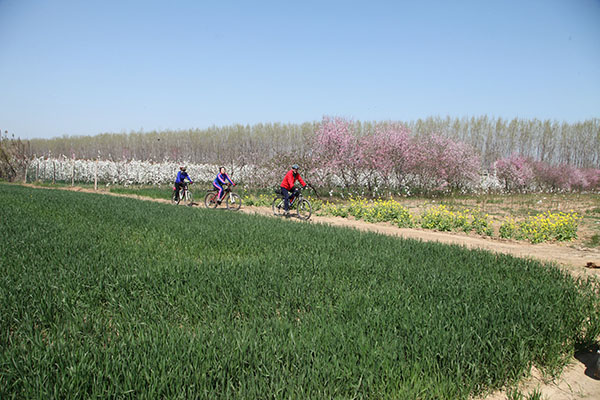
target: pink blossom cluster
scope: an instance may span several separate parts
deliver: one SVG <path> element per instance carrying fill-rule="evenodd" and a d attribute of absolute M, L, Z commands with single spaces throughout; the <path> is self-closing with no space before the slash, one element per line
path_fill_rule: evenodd
<path fill-rule="evenodd" d="M 409 159 L 412 174 L 422 178 L 428 185 L 422 189 L 437 191 L 465 189 L 472 186 L 480 178 L 481 161 L 479 156 L 474 149 L 465 143 L 436 134 L 432 134 L 423 138 L 415 138 L 411 149 L 412 153 Z"/>
<path fill-rule="evenodd" d="M 587 168 L 583 169 L 564 164 L 558 165 L 552 165 L 541 161 L 537 161 L 518 155 L 514 155 L 497 160 L 494 164 L 496 175 L 504 185 L 506 191 L 553 191 L 596 190 L 600 188 L 600 169 Z"/>
<path fill-rule="evenodd" d="M 413 137 L 405 126 L 397 123 L 377 123 L 371 132 L 356 132 L 356 125 L 345 119 L 325 117 L 316 133 L 313 149 L 313 160 L 315 168 L 329 177 L 338 176 L 346 188 L 365 186 L 370 192 L 380 184 L 390 187 L 407 187 L 421 191 L 442 191 L 465 188 L 473 185 L 479 179 L 480 159 L 471 147 L 463 143 L 435 134 L 422 138 Z"/>
<path fill-rule="evenodd" d="M 527 158 L 517 155 L 512 155 L 512 156 L 500 159 L 493 164 L 498 178 L 504 185 L 506 191 L 525 191 L 533 184 L 534 172 L 533 167 Z"/>
<path fill-rule="evenodd" d="M 347 119 L 336 117 L 324 117 L 316 132 L 311 153 L 312 174 L 318 175 L 321 183 L 353 189 L 364 189 L 373 194 L 380 187 L 402 189 L 410 193 L 426 193 L 456 191 L 468 192 L 481 190 L 482 163 L 479 155 L 470 145 L 436 133 L 415 137 L 404 125 L 397 123 L 377 123 L 365 129 Z M 553 165 L 516 154 L 493 162 L 493 178 L 499 182 L 500 188 L 508 192 L 592 190 L 600 189 L 600 169 L 581 169 L 568 165 Z"/>

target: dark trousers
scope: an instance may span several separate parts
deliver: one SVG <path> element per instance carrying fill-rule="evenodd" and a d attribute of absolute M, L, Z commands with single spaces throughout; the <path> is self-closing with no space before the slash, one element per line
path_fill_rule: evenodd
<path fill-rule="evenodd" d="M 281 190 L 284 200 L 284 208 L 285 212 L 289 212 L 289 207 L 290 193 L 286 188 L 282 187 L 281 186 Z"/>
<path fill-rule="evenodd" d="M 284 199 L 284 208 L 285 212 L 289 212 L 290 202 L 291 200 L 292 202 L 294 198 L 297 194 L 297 189 L 293 187 L 292 191 L 288 191 L 285 187 L 281 187 L 281 191 Z"/>
<path fill-rule="evenodd" d="M 175 185 L 175 198 L 178 199 L 179 197 L 179 195 L 180 189 L 184 187 L 185 185 L 185 183 L 181 182 L 175 182 L 174 187 Z"/>

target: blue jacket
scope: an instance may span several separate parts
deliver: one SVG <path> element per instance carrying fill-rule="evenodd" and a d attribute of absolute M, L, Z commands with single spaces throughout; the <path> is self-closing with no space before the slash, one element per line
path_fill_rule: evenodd
<path fill-rule="evenodd" d="M 228 176 L 227 174 L 221 174 L 219 173 L 213 182 L 214 183 L 220 186 L 220 185 L 224 184 L 228 181 L 230 184 L 234 185 L 234 184 Z"/>
<path fill-rule="evenodd" d="M 177 174 L 177 176 L 175 182 L 178 183 L 183 183 L 187 177 L 191 184 L 193 182 L 187 173 L 188 172 L 181 171 L 180 170 Z"/>

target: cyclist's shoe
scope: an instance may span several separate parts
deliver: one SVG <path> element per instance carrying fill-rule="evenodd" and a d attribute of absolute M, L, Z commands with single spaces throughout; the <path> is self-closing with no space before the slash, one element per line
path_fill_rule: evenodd
<path fill-rule="evenodd" d="M 290 213 L 289 211 L 285 211 L 283 215 L 284 215 L 285 218 L 289 218 L 290 217 Z"/>

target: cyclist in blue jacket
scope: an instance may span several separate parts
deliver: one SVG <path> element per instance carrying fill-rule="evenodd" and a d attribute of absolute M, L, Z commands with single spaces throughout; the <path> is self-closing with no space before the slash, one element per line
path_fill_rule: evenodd
<path fill-rule="evenodd" d="M 184 166 L 180 166 L 180 171 L 178 171 L 174 185 L 175 187 L 175 199 L 178 200 L 179 194 L 179 192 L 182 186 L 186 184 L 185 179 L 186 179 L 191 183 L 189 184 L 193 184 L 192 180 L 189 176 L 186 171 L 186 167 Z"/>
<path fill-rule="evenodd" d="M 213 186 L 218 190 L 218 199 L 217 204 L 221 204 L 223 192 L 224 192 L 224 189 L 222 185 L 226 184 L 228 181 L 231 185 L 235 186 L 235 185 L 226 173 L 225 169 L 224 167 L 220 167 L 219 172 L 213 182 Z"/>

